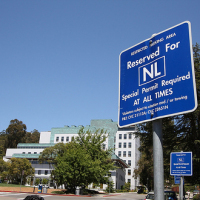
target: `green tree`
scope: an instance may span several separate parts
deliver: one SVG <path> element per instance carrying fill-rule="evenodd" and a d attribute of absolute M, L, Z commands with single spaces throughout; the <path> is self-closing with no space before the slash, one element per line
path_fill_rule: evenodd
<path fill-rule="evenodd" d="M 94 163 L 99 163 L 99 164 L 90 175 L 88 178 L 88 182 L 92 184 L 92 182 L 97 184 L 102 183 L 106 183 L 108 179 L 104 176 L 110 171 L 108 170 L 113 169 L 113 163 L 111 159 L 112 149 L 103 150 L 103 144 L 108 136 L 108 134 L 103 129 L 92 132 L 88 130 L 85 133 L 82 127 L 79 132 L 77 137 L 75 139 L 76 142 L 80 144 L 83 149 L 86 149 L 87 152 L 91 157 Z"/>
<path fill-rule="evenodd" d="M 12 183 L 20 183 L 21 179 L 22 177 L 23 179 L 23 183 L 25 183 L 28 176 L 34 176 L 34 173 L 35 171 L 28 159 L 24 158 L 11 158 L 9 162 L 10 162 L 10 165 L 8 170 L 9 174 L 9 178 Z"/>
<path fill-rule="evenodd" d="M 139 148 L 140 153 L 141 151 L 141 156 L 139 161 L 138 162 L 138 167 L 134 170 L 135 174 L 135 177 L 140 176 L 140 182 L 148 187 L 149 190 L 153 189 L 153 184 L 154 186 L 153 179 L 154 174 L 153 171 L 153 139 L 152 126 L 152 122 L 147 122 L 149 123 L 144 123 L 138 126 L 138 132 L 136 135 L 140 137 L 141 144 Z M 176 138 L 176 127 L 174 123 L 174 118 L 172 117 L 168 117 L 170 118 L 164 118 L 162 121 L 163 143 L 163 150 L 164 170 L 164 174 L 165 180 L 172 181 L 173 181 L 172 177 L 170 175 L 170 153 L 174 150 L 172 149 L 178 148 L 179 142 Z"/>
<path fill-rule="evenodd" d="M 200 105 L 200 54 L 200 47 L 197 43 L 193 48 L 194 63 L 195 71 L 196 82 L 197 96 L 198 105 L 197 109 L 193 112 L 187 114 L 181 115 L 176 117 L 177 132 L 179 133 L 180 137 L 179 136 L 180 146 L 180 150 L 187 151 L 191 151 L 193 154 L 193 176 L 189 177 L 185 177 L 185 180 L 193 184 L 199 184 L 200 180 L 200 173 L 199 169 L 200 161 Z"/>
<path fill-rule="evenodd" d="M 6 138 L 6 133 L 4 129 L 1 133 L 0 131 L 0 158 L 1 158 L 5 155 L 6 149 L 5 150 Z"/>
<path fill-rule="evenodd" d="M 103 130 L 92 133 L 89 131 L 84 132 L 82 128 L 78 135 L 72 142 L 65 144 L 61 143 L 57 144 L 53 147 L 46 148 L 42 153 L 39 158 L 40 162 L 46 161 L 54 166 L 55 170 L 53 170 L 51 175 L 58 185 L 64 184 L 66 188 L 71 189 L 71 191 L 75 193 L 76 186 L 85 186 L 91 183 L 107 183 L 107 179 L 109 178 L 105 176 L 108 174 L 109 170 L 114 169 L 114 165 L 111 159 L 111 150 L 103 150 L 102 145 L 106 138 L 106 134 L 103 133 Z"/>
<path fill-rule="evenodd" d="M 31 132 L 27 132 L 25 136 L 25 140 L 24 138 L 25 142 L 26 143 L 39 143 L 40 133 L 39 134 L 38 130 L 35 129 Z"/>
<path fill-rule="evenodd" d="M 195 184 L 199 183 L 200 179 L 200 173 L 199 169 L 200 161 L 200 106 L 199 108 L 200 100 L 200 48 L 198 44 L 193 47 L 194 57 L 194 62 L 196 82 L 197 93 L 198 107 L 195 111 L 187 114 L 174 116 L 176 117 L 163 118 L 162 122 L 163 124 L 163 143 L 164 173 L 165 179 L 172 183 L 173 183 L 173 176 L 170 176 L 170 153 L 173 152 L 188 151 L 192 151 L 193 155 L 193 176 L 189 177 L 185 177 L 185 180 L 190 183 Z M 137 135 L 139 136 L 141 141 L 141 145 L 139 149 L 142 155 L 138 163 L 138 167 L 135 171 L 135 176 L 139 175 L 142 184 L 147 185 L 147 180 L 149 181 L 148 184 L 153 186 L 152 180 L 153 182 L 153 161 L 152 150 L 153 140 L 152 131 L 152 124 L 151 122 L 145 123 L 138 126 L 138 131 Z"/>
<path fill-rule="evenodd" d="M 88 182 L 88 178 L 91 174 L 93 170 L 96 166 L 94 166 L 94 164 L 98 165 L 98 163 L 93 163 L 90 156 L 85 149 L 82 149 L 80 145 L 74 142 L 69 142 L 71 143 L 66 144 L 64 154 L 59 154 L 56 158 L 56 164 L 54 172 L 55 178 L 58 184 L 65 184 L 65 187 L 71 189 L 74 194 L 75 192 L 76 186 L 80 186 L 83 184 L 87 184 Z"/>
<path fill-rule="evenodd" d="M 1 181 L 5 182 L 3 181 L 8 177 L 9 173 L 8 172 L 10 165 L 10 163 L 6 162 L 2 159 L 0 159 L 0 173 Z"/>
<path fill-rule="evenodd" d="M 24 122 L 17 120 L 19 119 L 15 119 L 10 121 L 10 124 L 6 130 L 6 143 L 5 147 L 8 148 L 16 148 L 18 143 L 24 143 L 25 141 L 26 129 L 26 125 L 22 123 Z"/>

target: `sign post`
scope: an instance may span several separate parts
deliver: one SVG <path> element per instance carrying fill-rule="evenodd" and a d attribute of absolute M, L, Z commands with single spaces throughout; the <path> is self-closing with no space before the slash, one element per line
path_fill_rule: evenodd
<path fill-rule="evenodd" d="M 194 69 L 192 44 L 191 33 L 191 23 L 187 21 L 154 35 L 150 38 L 121 52 L 119 59 L 119 97 L 118 120 L 118 126 L 122 128 L 144 122 L 153 121 L 153 143 L 154 165 L 154 182 L 155 200 L 164 200 L 164 184 L 163 161 L 162 130 L 162 118 L 194 111 L 197 107 L 197 102 Z"/>

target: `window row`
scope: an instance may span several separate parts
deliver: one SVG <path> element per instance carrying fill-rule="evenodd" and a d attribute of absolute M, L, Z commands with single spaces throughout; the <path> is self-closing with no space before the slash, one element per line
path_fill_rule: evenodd
<path fill-rule="evenodd" d="M 50 172 L 49 170 L 38 170 L 38 175 L 45 174 L 43 175 L 47 175 L 51 173 Z"/>
<path fill-rule="evenodd" d="M 123 151 L 123 157 L 127 157 L 125 156 L 131 157 L 131 151 L 126 152 L 128 151 Z M 122 155 L 122 151 L 118 151 L 118 156 L 121 157 Z"/>
<path fill-rule="evenodd" d="M 120 141 L 118 144 L 118 148 L 122 148 L 122 143 Z M 125 141 L 123 144 L 123 148 L 127 148 L 127 143 Z M 130 141 L 128 144 L 128 148 L 132 148 L 132 143 Z"/>
<path fill-rule="evenodd" d="M 74 140 L 74 136 L 71 137 L 71 139 L 70 141 L 70 137 L 68 135 L 66 138 L 63 136 L 62 136 L 60 141 L 60 137 L 56 137 L 56 142 L 61 142 L 59 141 L 63 142 L 66 141 L 67 142 Z M 102 149 L 105 150 L 106 148 L 106 144 L 102 144 Z"/>
<path fill-rule="evenodd" d="M 71 139 L 70 141 L 70 137 L 69 136 L 63 137 L 65 136 L 59 137 L 57 136 L 56 138 L 56 142 L 67 142 L 72 141 L 74 138 L 74 136 L 71 137 Z"/>
<path fill-rule="evenodd" d="M 39 152 L 33 152 L 35 153 L 28 152 L 28 154 L 41 154 L 43 152 L 37 153 Z M 22 154 L 26 154 L 26 152 L 22 152 Z"/>
<path fill-rule="evenodd" d="M 132 133 L 127 134 L 127 133 L 123 134 L 119 134 L 119 139 L 123 139 L 121 138 L 126 139 L 129 138 L 127 139 L 132 139 Z"/>

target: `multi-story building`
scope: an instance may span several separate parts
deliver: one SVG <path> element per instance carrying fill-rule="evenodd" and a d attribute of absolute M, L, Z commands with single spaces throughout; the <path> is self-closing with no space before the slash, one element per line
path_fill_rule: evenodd
<path fill-rule="evenodd" d="M 99 129 L 104 129 L 108 136 L 102 148 L 106 149 L 111 148 L 113 149 L 113 159 L 118 166 L 120 166 L 121 171 L 112 172 L 111 174 L 115 185 L 115 188 L 119 189 L 125 182 L 130 182 L 131 189 L 135 189 L 138 184 L 139 186 L 139 178 L 136 179 L 133 177 L 135 168 L 140 155 L 138 149 L 140 142 L 138 138 L 135 138 L 134 131 L 135 133 L 135 127 L 120 129 L 118 128 L 117 123 L 110 120 L 91 120 L 91 125 L 83 127 L 83 126 L 67 126 L 56 128 L 52 128 L 51 131 L 45 132 L 40 132 L 40 139 L 38 144 L 34 143 L 22 143 L 18 144 L 16 149 L 7 149 L 6 155 L 3 160 L 9 159 L 13 157 L 21 158 L 25 158 L 29 159 L 32 165 L 35 169 L 35 178 L 49 178 L 50 174 L 53 169 L 48 163 L 40 164 L 38 162 L 38 158 L 41 153 L 44 149 L 48 147 L 53 146 L 57 143 L 61 142 L 66 143 L 72 141 L 73 137 L 77 136 L 80 129 L 83 128 L 85 131 L 90 130 L 92 133 Z"/>

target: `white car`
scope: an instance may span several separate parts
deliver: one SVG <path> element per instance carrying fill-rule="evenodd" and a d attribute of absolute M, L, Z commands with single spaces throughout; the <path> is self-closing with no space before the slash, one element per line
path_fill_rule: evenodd
<path fill-rule="evenodd" d="M 154 192 L 149 192 L 144 200 L 154 200 Z"/>
<path fill-rule="evenodd" d="M 167 200 L 177 200 L 176 193 L 173 191 L 164 191 L 164 199 Z M 154 192 L 149 192 L 145 199 L 143 200 L 154 200 Z"/>

